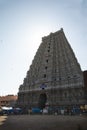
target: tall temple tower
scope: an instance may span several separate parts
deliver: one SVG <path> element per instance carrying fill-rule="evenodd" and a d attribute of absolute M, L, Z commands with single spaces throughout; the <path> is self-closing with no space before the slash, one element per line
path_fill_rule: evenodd
<path fill-rule="evenodd" d="M 72 105 L 70 106 L 77 105 L 81 105 L 85 103 L 84 85 L 83 78 L 83 74 L 81 70 L 80 66 L 70 45 L 67 40 L 62 28 L 60 30 L 54 33 L 49 33 L 51 34 L 42 38 L 42 42 L 39 47 L 33 61 L 32 60 L 32 64 L 30 67 L 29 71 L 27 71 L 27 74 L 22 85 L 20 85 L 18 95 L 18 104 L 19 106 L 36 107 L 44 108 L 46 104 L 49 104 L 49 106 L 63 106 Z"/>

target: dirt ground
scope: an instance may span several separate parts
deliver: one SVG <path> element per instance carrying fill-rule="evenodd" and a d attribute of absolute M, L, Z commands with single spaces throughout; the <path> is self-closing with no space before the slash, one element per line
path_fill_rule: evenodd
<path fill-rule="evenodd" d="M 71 116 L 55 115 L 57 116 L 53 115 L 12 115 L 10 116 L 0 116 L 0 130 L 87 130 L 87 116 Z"/>

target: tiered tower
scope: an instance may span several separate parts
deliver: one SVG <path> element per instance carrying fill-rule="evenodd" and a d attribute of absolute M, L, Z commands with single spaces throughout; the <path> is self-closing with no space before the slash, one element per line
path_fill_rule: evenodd
<path fill-rule="evenodd" d="M 70 45 L 68 42 L 66 37 L 63 31 L 63 29 L 60 29 L 60 30 L 54 33 L 49 33 L 51 34 L 42 38 L 42 42 L 39 47 L 33 61 L 32 60 L 32 64 L 30 67 L 29 71 L 27 71 L 27 74 L 22 85 L 20 85 L 18 95 L 18 104 L 21 106 L 33 107 L 37 106 L 41 108 L 44 108 L 47 102 L 50 106 L 58 106 L 77 105 L 81 105 L 85 103 L 84 94 L 84 89 L 83 74 L 81 70 L 80 66 Z"/>

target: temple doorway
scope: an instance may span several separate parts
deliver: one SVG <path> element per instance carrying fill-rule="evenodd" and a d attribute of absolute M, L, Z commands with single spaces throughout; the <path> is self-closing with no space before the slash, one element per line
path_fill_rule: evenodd
<path fill-rule="evenodd" d="M 41 93 L 39 97 L 39 104 L 38 102 L 39 106 L 40 110 L 41 109 L 45 108 L 45 105 L 47 101 L 47 97 L 46 93 Z"/>

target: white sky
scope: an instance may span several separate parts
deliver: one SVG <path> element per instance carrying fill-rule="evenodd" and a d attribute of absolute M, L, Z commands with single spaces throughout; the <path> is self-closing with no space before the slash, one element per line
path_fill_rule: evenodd
<path fill-rule="evenodd" d="M 82 70 L 87 70 L 87 0 L 0 0 L 0 95 L 15 94 L 17 95 L 20 84 L 22 84 L 30 65 L 31 65 L 32 61 L 37 50 L 41 42 L 42 37 L 47 35 L 51 32 L 53 32 L 58 31 L 62 26 L 63 28 L 66 36 L 68 40 L 74 51 L 79 63 L 80 63 Z"/>

